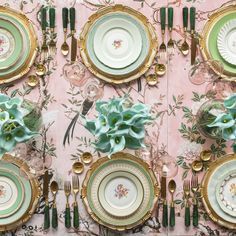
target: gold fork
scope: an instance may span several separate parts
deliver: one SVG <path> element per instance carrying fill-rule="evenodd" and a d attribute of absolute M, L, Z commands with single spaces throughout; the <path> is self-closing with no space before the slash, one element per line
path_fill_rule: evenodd
<path fill-rule="evenodd" d="M 72 178 L 72 184 L 74 199 L 74 205 L 73 203 L 74 207 L 73 212 L 74 213 L 73 218 L 73 225 L 75 229 L 79 228 L 79 214 L 78 210 L 77 195 L 79 192 L 79 179 L 77 175 L 73 175 Z"/>
<path fill-rule="evenodd" d="M 49 17 L 50 33 L 50 38 L 49 45 L 50 55 L 53 57 L 56 53 L 56 41 L 54 41 L 55 37 L 55 32 L 54 34 L 55 28 L 55 8 L 50 8 L 49 11 Z"/>
<path fill-rule="evenodd" d="M 165 60 L 166 62 L 166 46 L 164 40 L 165 42 L 165 35 L 166 19 L 166 9 L 165 7 L 161 7 L 160 10 L 160 17 L 161 27 L 162 39 L 162 43 L 161 43 L 159 48 L 160 54 L 160 58 L 161 60 Z"/>
<path fill-rule="evenodd" d="M 70 228 L 71 227 L 71 223 L 70 208 L 69 199 L 71 192 L 71 185 L 70 181 L 65 181 L 64 184 L 64 190 L 66 198 L 66 202 L 65 217 L 65 226 L 66 228 Z"/>
<path fill-rule="evenodd" d="M 198 212 L 198 206 L 197 195 L 199 187 L 198 181 L 198 177 L 197 175 L 193 175 L 191 179 L 191 189 L 194 195 L 193 208 L 193 226 L 198 226 L 198 217 L 199 219 Z"/>
<path fill-rule="evenodd" d="M 190 226 L 190 208 L 189 204 L 190 190 L 190 181 L 188 180 L 184 180 L 183 187 L 184 192 L 185 204 L 185 226 L 188 227 Z"/>
<path fill-rule="evenodd" d="M 174 50 L 174 42 L 172 38 L 173 21 L 173 7 L 168 7 L 168 29 L 170 38 L 167 44 L 167 47 L 168 53 L 173 54 Z"/>

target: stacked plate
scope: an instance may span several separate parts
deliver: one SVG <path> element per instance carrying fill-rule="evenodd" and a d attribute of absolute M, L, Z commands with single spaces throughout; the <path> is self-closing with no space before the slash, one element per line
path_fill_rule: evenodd
<path fill-rule="evenodd" d="M 37 42 L 36 35 L 31 23 L 27 17 L 16 11 L 6 7 L 0 6 L 0 84 L 7 83 L 17 79 L 27 73 L 34 61 L 36 54 Z"/>
<path fill-rule="evenodd" d="M 27 166 L 21 161 L 15 158 L 8 155 L 5 155 L 1 161 L 0 159 L 0 231 L 10 230 L 26 222 L 32 215 L 37 205 L 40 192 L 39 189 L 39 185 L 38 181 L 34 179 L 28 171 Z"/>
<path fill-rule="evenodd" d="M 95 163 L 88 172 L 83 183 L 82 196 L 87 209 L 89 213 L 97 222 L 115 230 L 123 230 L 132 228 L 142 223 L 149 218 L 158 196 L 158 188 L 156 179 L 153 172 L 149 169 L 148 165 L 138 158 L 129 154 L 121 153 L 116 153 L 110 159 L 107 157 L 100 159 Z"/>
<path fill-rule="evenodd" d="M 202 37 L 200 42 L 202 53 L 206 61 L 207 60 L 216 60 L 222 62 L 224 69 L 223 74 L 221 74 L 220 69 L 216 65 L 212 65 L 214 71 L 227 79 L 231 79 L 231 77 L 236 77 L 236 55 L 235 57 L 236 49 L 236 39 L 235 41 L 236 33 L 236 18 L 235 14 L 236 6 L 231 4 L 230 6 L 224 7 L 220 9 L 209 17 L 209 19 L 205 25 L 202 33 Z"/>
<path fill-rule="evenodd" d="M 202 190 L 203 202 L 208 213 L 211 218 L 218 223 L 223 226 L 232 229 L 236 229 L 236 172 L 235 168 L 236 164 L 236 155 L 227 155 L 214 162 L 206 173 L 203 180 L 202 185 Z"/>
<path fill-rule="evenodd" d="M 85 64 L 90 70 L 93 73 L 100 78 L 113 83 L 122 83 L 130 81 L 139 77 L 146 71 L 151 64 L 157 51 L 157 40 L 154 29 L 145 16 L 128 7 L 120 5 L 113 6 L 104 8 L 90 17 L 84 27 L 80 37 L 81 55 Z"/>

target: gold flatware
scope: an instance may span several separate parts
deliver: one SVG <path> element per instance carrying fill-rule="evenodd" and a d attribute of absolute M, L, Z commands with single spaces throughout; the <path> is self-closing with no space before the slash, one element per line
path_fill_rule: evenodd
<path fill-rule="evenodd" d="M 75 8 L 73 7 L 71 7 L 69 11 L 70 15 L 70 22 L 71 38 L 71 63 L 74 63 L 76 61 L 77 51 L 77 41 L 74 35 L 75 35 Z"/>
<path fill-rule="evenodd" d="M 47 12 L 47 10 L 45 7 L 41 9 L 41 25 L 43 36 L 43 42 L 41 47 L 40 56 L 40 61 L 38 65 L 36 67 L 36 73 L 38 76 L 42 76 L 45 75 L 46 71 L 46 68 L 44 64 L 47 58 L 48 51 L 48 47 L 46 41 L 46 30 L 47 20 L 46 16 Z"/>
<path fill-rule="evenodd" d="M 184 41 L 181 46 L 181 51 L 184 56 L 187 56 L 189 52 L 189 46 L 186 40 L 187 36 L 188 20 L 188 7 L 184 7 L 182 11 L 183 16 L 183 20 L 184 36 Z"/>
<path fill-rule="evenodd" d="M 65 226 L 68 230 L 71 226 L 71 221 L 70 208 L 69 199 L 71 192 L 71 185 L 70 181 L 65 181 L 64 184 L 64 190 L 66 198 L 66 202 L 65 217 Z"/>
<path fill-rule="evenodd" d="M 49 229 L 50 225 L 50 221 L 49 208 L 48 193 L 49 195 L 49 179 L 48 170 L 46 170 L 43 177 L 43 196 L 45 201 L 44 214 L 44 230 L 45 230 Z"/>
<path fill-rule="evenodd" d="M 205 162 L 210 160 L 212 156 L 212 154 L 211 150 L 205 150 L 201 152 L 200 155 L 201 160 Z"/>
<path fill-rule="evenodd" d="M 191 165 L 193 171 L 194 170 L 196 172 L 198 172 L 202 170 L 203 166 L 203 164 L 201 160 L 194 160 Z"/>
<path fill-rule="evenodd" d="M 146 82 L 147 80 L 148 85 L 153 86 L 157 84 L 158 82 L 158 78 L 156 74 L 151 74 L 146 77 Z"/>
<path fill-rule="evenodd" d="M 74 164 L 72 165 L 72 169 L 75 174 L 81 174 L 84 170 L 84 166 L 82 162 L 78 161 L 74 162 Z"/>
<path fill-rule="evenodd" d="M 185 226 L 188 227 L 190 226 L 190 208 L 189 204 L 190 190 L 190 181 L 188 180 L 184 180 L 183 187 L 184 192 L 185 204 Z"/>
<path fill-rule="evenodd" d="M 197 41 L 195 37 L 195 17 L 196 11 L 195 7 L 191 7 L 190 10 L 190 22 L 191 38 L 191 64 L 192 66 L 195 62 L 196 57 Z"/>
<path fill-rule="evenodd" d="M 170 37 L 168 42 L 167 45 L 167 50 L 169 54 L 173 54 L 174 50 L 174 42 L 172 38 L 173 22 L 173 16 L 174 14 L 173 7 L 168 7 L 168 25 L 169 37 Z"/>
<path fill-rule="evenodd" d="M 64 41 L 62 45 L 61 46 L 61 51 L 62 55 L 67 56 L 69 52 L 69 46 L 66 41 L 67 39 L 67 34 L 68 18 L 68 8 L 64 7 L 62 10 L 62 15 L 63 27 L 64 37 Z"/>
<path fill-rule="evenodd" d="M 37 76 L 33 75 L 29 75 L 28 78 L 27 82 L 26 82 L 28 86 L 32 87 L 32 88 L 37 86 L 39 82 L 39 80 Z"/>
<path fill-rule="evenodd" d="M 50 187 L 50 189 L 52 193 L 53 197 L 53 201 L 52 216 L 52 226 L 55 230 L 58 226 L 58 216 L 57 212 L 56 197 L 59 187 L 58 189 L 58 183 L 56 181 L 52 181 Z"/>
<path fill-rule="evenodd" d="M 50 31 L 50 35 L 49 48 L 50 54 L 52 57 L 55 56 L 56 52 L 56 48 L 55 33 L 55 8 L 52 8 L 52 6 L 49 10 L 49 21 Z"/>
<path fill-rule="evenodd" d="M 162 224 L 163 227 L 167 227 L 168 225 L 168 206 L 166 197 L 167 191 L 166 186 L 167 188 L 166 184 L 167 180 L 164 174 L 161 178 L 161 197 L 163 201 L 163 209 Z"/>
<path fill-rule="evenodd" d="M 156 64 L 155 69 L 155 71 L 156 75 L 161 76 L 163 76 L 166 72 L 166 66 L 163 64 L 158 64 L 160 63 Z"/>
<path fill-rule="evenodd" d="M 161 7 L 160 10 L 160 16 L 161 26 L 162 42 L 160 45 L 159 49 L 160 53 L 160 59 L 166 61 L 166 50 L 165 39 L 165 35 L 166 19 L 166 9 L 165 7 Z"/>
<path fill-rule="evenodd" d="M 79 227 L 79 215 L 77 199 L 77 195 L 79 192 L 79 179 L 77 175 L 73 175 L 72 178 L 72 186 L 74 198 L 73 209 L 73 227 L 76 229 L 80 228 Z"/>
<path fill-rule="evenodd" d="M 93 157 L 91 153 L 89 152 L 85 152 L 81 155 L 81 159 L 84 164 L 89 164 L 93 161 Z"/>
<path fill-rule="evenodd" d="M 199 216 L 198 211 L 198 206 L 197 195 L 199 187 L 198 181 L 198 177 L 197 175 L 193 175 L 191 179 L 191 189 L 193 193 L 193 201 L 194 199 L 193 204 L 193 226 L 198 226 L 198 220 Z"/>
<path fill-rule="evenodd" d="M 170 227 L 174 227 L 175 225 L 175 210 L 174 195 L 176 188 L 176 183 L 173 179 L 169 181 L 168 188 L 171 195 L 171 199 L 170 214 L 170 218 L 169 223 L 170 221 Z"/>

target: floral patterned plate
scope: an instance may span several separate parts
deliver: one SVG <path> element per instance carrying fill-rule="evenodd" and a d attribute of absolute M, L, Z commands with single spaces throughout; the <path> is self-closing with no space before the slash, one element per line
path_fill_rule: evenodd
<path fill-rule="evenodd" d="M 0 18 L 0 70 L 6 69 L 14 65 L 21 55 L 23 50 L 23 40 L 21 32 L 12 22 L 4 19 L 5 18 Z"/>
<path fill-rule="evenodd" d="M 19 12 L 7 7 L 0 6 L 0 40 L 2 46 L 0 54 L 0 59 L 5 63 L 0 65 L 0 84 L 8 83 L 17 79 L 21 77 L 28 72 L 33 63 L 36 56 L 37 50 L 37 40 L 35 32 L 31 23 L 27 17 Z"/>
<path fill-rule="evenodd" d="M 126 217 L 134 213 L 140 206 L 143 200 L 144 194 L 143 187 L 139 179 L 134 175 L 128 172 L 118 171 L 110 174 L 105 177 L 101 182 L 99 189 L 99 199 L 102 206 L 108 213 L 116 217 Z"/>
<path fill-rule="evenodd" d="M 95 162 L 87 173 L 82 185 L 82 198 L 88 212 L 94 220 L 114 230 L 124 231 L 123 230 L 132 228 L 146 221 L 151 215 L 156 203 L 159 192 L 159 188 L 154 174 L 147 164 L 139 158 L 127 153 L 118 152 L 112 155 L 110 159 L 106 157 L 101 158 Z M 118 216 L 114 213 L 110 214 L 111 210 L 106 211 L 109 204 L 116 212 L 120 209 L 122 209 L 121 203 L 118 198 L 124 203 L 125 210 L 122 210 L 122 217 Z M 143 198 L 139 198 L 138 195 L 143 193 Z M 121 175 L 113 175 L 113 173 L 121 173 Z M 132 197 L 137 198 L 134 203 Z M 100 190 L 102 182 L 104 187 Z M 127 177 L 122 173 L 128 173 Z"/>
<path fill-rule="evenodd" d="M 235 217 L 236 215 L 236 171 L 234 170 L 223 175 L 218 184 L 216 188 L 216 194 L 217 200 L 219 204 L 223 211 L 227 212 L 226 213 Z"/>
<path fill-rule="evenodd" d="M 10 171 L 7 169 L 0 168 L 0 218 L 4 218 L 9 216 L 15 213 L 21 206 L 23 202 L 24 198 L 24 188 L 21 180 L 13 173 L 15 172 Z"/>
<path fill-rule="evenodd" d="M 115 69 L 123 68 L 128 66 L 138 59 L 142 49 L 142 39 L 141 34 L 138 27 L 131 21 L 123 18 L 118 14 L 114 14 L 114 17 L 107 20 L 103 22 L 98 26 L 94 36 L 94 51 L 97 57 L 102 63 L 111 68 L 117 68 Z"/>

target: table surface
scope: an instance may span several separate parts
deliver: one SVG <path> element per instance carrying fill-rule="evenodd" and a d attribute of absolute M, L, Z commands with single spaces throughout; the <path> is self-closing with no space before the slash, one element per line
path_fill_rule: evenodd
<path fill-rule="evenodd" d="M 14 83 L 14 87 L 2 87 L 0 92 L 13 93 L 39 103 L 49 95 L 46 105 L 44 103 L 43 112 L 45 126 L 51 125 L 46 133 L 46 141 L 51 147 L 46 156 L 46 165 L 50 170 L 50 177 L 58 181 L 62 189 L 63 181 L 71 178 L 71 166 L 74 160 L 84 151 L 93 152 L 96 159 L 97 154 L 89 143 L 94 140 L 92 136 L 79 122 L 76 126 L 74 138 L 69 145 L 63 146 L 63 138 L 71 118 L 81 107 L 85 98 L 85 91 L 90 83 L 100 89 L 100 98 L 107 100 L 114 96 L 120 96 L 128 92 L 134 100 L 143 102 L 151 105 L 155 114 L 159 113 L 159 118 L 155 121 L 153 126 L 147 129 L 147 142 L 151 143 L 153 150 L 152 155 L 146 157 L 147 162 L 152 163 L 167 151 L 179 165 L 178 172 L 175 178 L 177 185 L 176 198 L 179 204 L 176 205 L 176 227 L 172 230 L 166 230 L 160 227 L 161 212 L 155 211 L 152 218 L 143 225 L 134 230 L 120 234 L 111 232 L 95 223 L 86 212 L 80 199 L 79 201 L 80 221 L 81 229 L 77 232 L 72 229 L 68 231 L 70 235 L 98 236 L 125 235 L 141 236 L 146 235 L 192 235 L 229 235 L 229 231 L 223 229 L 211 222 L 200 206 L 200 217 L 199 227 L 186 229 L 184 225 L 184 210 L 181 206 L 182 202 L 182 178 L 191 178 L 191 170 L 189 166 L 202 150 L 210 148 L 219 155 L 224 153 L 224 143 L 216 143 L 202 137 L 198 140 L 198 135 L 192 136 L 191 132 L 194 128 L 194 118 L 198 109 L 202 103 L 212 96 L 207 91 L 211 83 L 205 83 L 198 86 L 191 83 L 188 78 L 190 67 L 190 55 L 184 58 L 176 46 L 174 56 L 169 57 L 167 74 L 159 79 L 159 83 L 154 88 L 147 85 L 145 76 L 153 72 L 151 68 L 146 75 L 141 78 L 142 90 L 138 91 L 137 81 L 121 86 L 116 86 L 105 84 L 86 71 L 86 77 L 75 84 L 65 80 L 63 76 L 63 66 L 68 62 L 61 54 L 59 49 L 63 41 L 63 33 L 61 15 L 61 8 L 75 5 L 77 11 L 76 20 L 76 36 L 78 37 L 82 27 L 90 15 L 102 7 L 115 4 L 122 4 L 127 5 L 143 13 L 154 26 L 160 39 L 160 26 L 157 11 L 160 7 L 169 5 L 174 7 L 174 23 L 173 38 L 178 42 L 183 39 L 182 22 L 182 6 L 195 6 L 197 10 L 196 21 L 196 30 L 200 32 L 209 15 L 227 1 L 221 0 L 208 1 L 204 0 L 110 0 L 59 0 L 55 1 L 29 0 L 20 1 L 12 0 L 1 0 L 1 5 L 7 5 L 15 9 L 22 10 L 33 22 L 40 44 L 42 37 L 37 15 L 42 4 L 51 4 L 56 6 L 56 22 L 57 44 L 58 49 L 56 57 L 50 63 L 50 75 L 45 78 L 45 84 L 41 81 L 40 86 L 28 92 L 26 84 L 27 76 Z M 44 203 L 41 199 L 40 205 L 32 219 L 28 223 L 17 230 L 15 235 L 45 235 L 42 229 L 43 219 L 43 209 Z M 38 174 L 42 173 L 43 163 L 42 158 L 36 153 L 31 151 L 27 145 L 23 144 L 18 146 L 17 152 L 27 159 L 28 163 Z M 61 189 L 58 195 L 59 227 L 57 231 L 50 230 L 47 235 L 66 235 L 64 224 L 63 213 L 65 205 L 65 197 Z M 88 117 L 93 117 L 95 113 L 94 105 L 88 110 Z M 34 74 L 35 68 L 32 68 L 29 74 Z M 202 59 L 198 50 L 198 61 Z M 80 176 L 81 184 L 85 174 Z M 37 147 L 41 148 L 39 138 Z M 86 165 L 84 173 L 90 168 Z M 80 57 L 78 52 L 78 61 Z"/>

